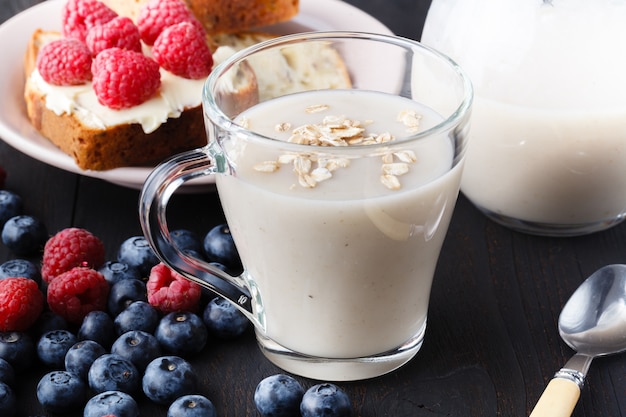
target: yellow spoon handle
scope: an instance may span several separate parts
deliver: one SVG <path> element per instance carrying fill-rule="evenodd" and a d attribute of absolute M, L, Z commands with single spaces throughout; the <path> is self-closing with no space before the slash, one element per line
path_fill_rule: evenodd
<path fill-rule="evenodd" d="M 529 417 L 570 417 L 580 397 L 580 388 L 578 384 L 572 380 L 556 377 L 551 380 L 544 391 Z"/>

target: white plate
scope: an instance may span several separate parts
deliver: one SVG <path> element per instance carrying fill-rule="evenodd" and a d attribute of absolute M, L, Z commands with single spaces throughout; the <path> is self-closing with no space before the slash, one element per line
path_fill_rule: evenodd
<path fill-rule="evenodd" d="M 0 69 L 0 138 L 18 150 L 42 162 L 73 173 L 97 178 L 123 186 L 140 189 L 152 168 L 146 167 L 128 167 L 102 171 L 81 170 L 71 158 L 42 136 L 34 129 L 27 118 L 23 96 L 24 76 L 22 63 L 26 46 L 34 30 L 40 28 L 47 30 L 60 30 L 62 6 L 66 0 L 49 0 L 28 9 L 10 19 L 0 26 L 0 49 L 3 53 L 3 64 Z M 376 19 L 351 5 L 338 0 L 300 0 L 300 13 L 294 19 L 265 29 L 278 34 L 284 34 L 309 31 L 336 30 L 347 30 L 391 34 L 390 30 Z M 206 183 L 195 181 L 190 184 L 191 191 L 199 191 L 212 184 L 212 177 L 207 177 Z"/>

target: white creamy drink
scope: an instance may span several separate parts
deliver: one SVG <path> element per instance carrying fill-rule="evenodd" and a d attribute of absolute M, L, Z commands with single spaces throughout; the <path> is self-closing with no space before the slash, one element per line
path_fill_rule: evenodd
<path fill-rule="evenodd" d="M 570 226 L 582 232 L 600 230 L 602 226 L 585 229 L 586 224 L 610 224 L 621 219 L 626 211 L 626 78 L 622 70 L 626 65 L 626 54 L 619 52 L 626 40 L 626 3 L 607 0 L 553 0 L 549 2 L 530 0 L 433 0 L 422 38 L 423 42 L 451 56 L 467 71 L 475 87 L 471 138 L 461 187 L 463 192 L 474 204 L 497 217 L 566 228 Z"/>
<path fill-rule="evenodd" d="M 316 146 L 328 159 L 304 153 L 287 155 L 277 147 L 231 138 L 224 144 L 226 153 L 235 168 L 233 175 L 217 175 L 216 181 L 221 201 L 248 276 L 254 280 L 253 286 L 259 289 L 267 325 L 266 336 L 285 347 L 302 354 L 328 358 L 351 358 L 377 354 L 397 348 L 424 331 L 432 280 L 439 253 L 457 197 L 461 163 L 454 163 L 454 139 L 435 135 L 383 153 L 380 145 L 349 147 L 362 155 L 377 150 L 377 155 L 347 160 L 344 146 Z M 381 93 L 350 90 L 328 90 L 290 95 L 262 103 L 245 111 L 237 120 L 255 132 L 287 142 L 295 127 L 319 125 L 325 116 L 361 122 L 366 132 L 389 133 L 396 139 L 391 143 L 402 142 L 402 138 L 440 123 L 443 119 L 431 110 L 407 99 Z M 385 171 L 393 178 L 380 179 Z"/>

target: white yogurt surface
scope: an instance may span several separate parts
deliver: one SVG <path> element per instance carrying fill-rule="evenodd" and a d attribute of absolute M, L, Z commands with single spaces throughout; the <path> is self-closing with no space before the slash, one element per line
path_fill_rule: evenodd
<path fill-rule="evenodd" d="M 402 188 L 393 192 L 380 183 L 381 155 L 351 161 L 349 167 L 334 171 L 333 177 L 312 188 L 300 187 L 291 166 L 283 166 L 274 173 L 257 172 L 252 167 L 262 161 L 275 160 L 281 152 L 255 143 L 234 141 L 227 145 L 229 156 L 236 167 L 236 176 L 218 174 L 216 182 L 225 213 L 246 269 L 260 291 L 267 324 L 267 336 L 282 345 L 297 352 L 327 358 L 350 358 L 375 354 L 396 348 L 416 334 L 425 323 L 432 280 L 438 256 L 457 197 L 461 166 L 452 167 L 453 150 L 450 140 L 439 136 L 432 140 L 409 145 L 417 157 L 408 174 L 401 176 Z M 250 129 L 275 137 L 274 125 L 288 120 L 295 126 L 320 120 L 324 114 L 344 115 L 352 119 L 374 121 L 368 128 L 378 132 L 394 131 L 400 136 L 406 128 L 395 120 L 399 111 L 414 108 L 424 115 L 421 123 L 425 129 L 441 119 L 412 101 L 378 93 L 336 91 L 322 91 L 292 95 L 260 104 L 245 113 Z M 313 104 L 332 104 L 326 113 L 310 115 L 305 121 L 303 109 Z M 339 148 L 322 148 L 333 152 Z"/>

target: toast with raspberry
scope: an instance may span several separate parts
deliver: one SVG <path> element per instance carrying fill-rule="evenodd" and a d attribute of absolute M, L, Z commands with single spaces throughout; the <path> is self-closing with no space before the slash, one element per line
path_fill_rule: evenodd
<path fill-rule="evenodd" d="M 26 78 L 24 95 L 28 118 L 36 129 L 65 153 L 72 157 L 79 168 L 86 170 L 102 171 L 125 166 L 141 166 L 155 163 L 177 153 L 206 145 L 206 138 L 199 94 L 197 103 L 169 114 L 165 113 L 165 120 L 150 120 L 150 102 L 124 110 L 114 110 L 98 104 L 92 85 L 88 83 L 83 86 L 51 86 L 44 82 L 34 69 L 36 65 L 32 58 L 37 56 L 41 45 L 48 39 L 55 38 L 55 33 L 37 31 L 33 35 L 27 49 L 25 66 Z M 105 116 L 98 115 L 98 111 L 103 112 Z M 106 115 L 111 115 L 110 121 L 106 119 Z M 147 112 L 143 116 L 136 113 Z M 153 128 L 156 123 L 159 127 Z"/>
<path fill-rule="evenodd" d="M 137 27 L 141 38 L 141 53 L 128 44 L 129 34 L 120 35 L 119 28 L 128 28 L 127 16 L 119 15 L 99 0 L 68 0 L 64 13 L 62 33 L 39 30 L 34 32 L 26 51 L 24 65 L 26 80 L 24 92 L 27 114 L 32 124 L 39 132 L 72 158 L 80 169 L 99 171 L 132 166 L 150 166 L 180 152 L 204 146 L 206 138 L 201 102 L 204 80 L 213 67 L 236 51 L 276 36 L 271 34 L 251 32 L 208 36 L 187 9 L 180 8 L 180 0 L 149 0 L 153 3 L 160 2 L 162 9 Z M 331 47 L 320 45 L 322 54 L 306 49 L 283 54 L 279 52 L 270 59 L 252 63 L 251 71 L 238 71 L 232 83 L 244 108 L 286 91 L 299 91 L 305 88 L 348 88 L 350 80 L 339 54 Z M 58 45 L 62 40 L 81 39 L 93 53 L 91 72 L 78 74 L 77 66 L 66 68 L 57 62 L 81 62 L 75 59 L 59 59 L 59 55 L 76 56 L 76 51 L 67 51 Z M 95 10 L 97 15 L 109 19 L 90 27 L 84 10 Z M 55 78 L 69 85 L 57 85 L 49 80 L 52 75 L 61 75 Z M 201 40 L 180 37 L 190 35 L 196 36 L 202 32 Z M 169 22 L 161 27 L 158 36 L 154 36 L 154 27 Z M 154 61 L 158 64 L 159 80 L 155 79 Z M 110 61 L 101 64 L 105 57 Z"/>
<path fill-rule="evenodd" d="M 38 30 L 33 33 L 27 48 L 24 65 L 26 79 L 24 94 L 28 118 L 36 129 L 65 153 L 72 157 L 79 168 L 86 170 L 102 171 L 120 167 L 151 165 L 177 153 L 206 145 L 206 136 L 201 105 L 202 79 L 194 80 L 176 76 L 167 70 L 162 70 L 160 90 L 145 102 L 128 108 L 116 109 L 99 103 L 94 90 L 94 81 L 78 86 L 55 86 L 45 82 L 37 70 L 37 58 L 43 46 L 62 37 L 60 33 Z M 242 102 L 256 101 L 258 96 L 253 72 L 241 73 L 235 84 L 239 86 Z M 222 51 L 217 56 L 228 55 L 229 51 Z M 171 105 L 172 100 L 178 100 L 177 104 Z"/>

